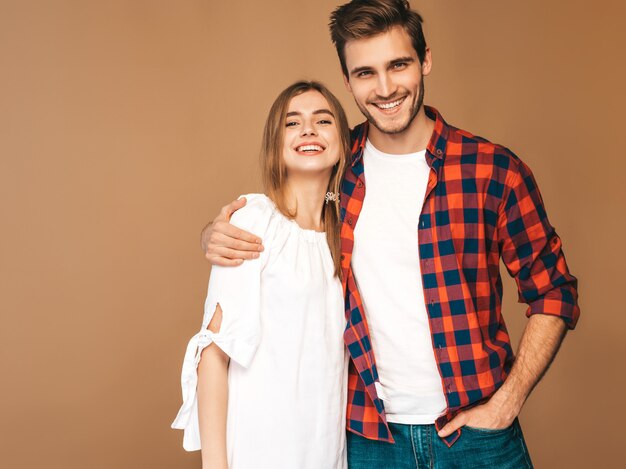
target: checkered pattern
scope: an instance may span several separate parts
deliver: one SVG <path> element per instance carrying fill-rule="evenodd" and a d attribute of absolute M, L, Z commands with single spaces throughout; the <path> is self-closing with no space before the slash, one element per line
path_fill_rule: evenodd
<path fill-rule="evenodd" d="M 477 404 L 489 397 L 501 386 L 511 368 L 514 356 L 501 312 L 502 286 L 499 270 L 500 257 L 517 283 L 520 301 L 528 304 L 527 316 L 537 313 L 559 316 L 573 329 L 579 316 L 577 301 L 577 280 L 568 271 L 558 235 L 548 221 L 540 194 L 530 169 L 508 149 L 448 125 L 434 108 L 425 107 L 428 116 L 435 121 L 435 129 L 427 148 L 426 159 L 431 169 L 425 201 L 419 219 L 418 240 L 424 295 L 428 313 L 434 351 L 447 403 L 447 413 L 436 421 L 438 430 L 461 409 Z M 393 441 L 386 421 L 383 404 L 377 395 L 374 383 L 379 379 L 362 302 L 350 264 L 354 241 L 354 230 L 362 207 L 366 189 L 362 156 L 368 129 L 367 121 L 353 130 L 352 163 L 347 172 L 342 187 L 342 264 L 347 324 L 344 337 L 352 359 L 350 367 L 347 424 L 349 430 L 371 439 Z M 445 440 L 450 446 L 461 435 L 458 431 Z"/>

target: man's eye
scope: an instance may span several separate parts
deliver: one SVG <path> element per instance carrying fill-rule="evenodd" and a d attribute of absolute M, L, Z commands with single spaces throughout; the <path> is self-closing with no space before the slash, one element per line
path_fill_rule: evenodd
<path fill-rule="evenodd" d="M 400 69 L 405 68 L 407 64 L 403 62 L 399 62 L 401 63 L 395 63 L 393 67 L 395 68 L 393 69 Z"/>
<path fill-rule="evenodd" d="M 366 77 L 372 74 L 371 73 L 370 71 L 362 71 L 357 74 L 357 77 L 361 78 Z"/>

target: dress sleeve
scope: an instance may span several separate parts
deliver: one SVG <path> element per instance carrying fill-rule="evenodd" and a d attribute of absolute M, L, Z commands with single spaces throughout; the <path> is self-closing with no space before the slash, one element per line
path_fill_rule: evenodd
<path fill-rule="evenodd" d="M 232 216 L 230 223 L 263 238 L 265 249 L 259 258 L 246 261 L 235 267 L 227 267 L 213 266 L 211 273 L 201 329 L 188 343 L 184 359 L 181 380 L 183 403 L 171 427 L 184 430 L 183 448 L 189 451 L 200 450 L 200 441 L 196 390 L 198 380 L 197 369 L 203 349 L 214 342 L 218 346 L 233 360 L 243 367 L 249 367 L 260 341 L 260 308 L 261 272 L 269 251 L 266 238 L 273 211 L 267 200 L 262 196 L 248 196 L 248 204 Z M 215 333 L 207 329 L 218 303 L 222 310 L 222 320 L 219 332 Z"/>

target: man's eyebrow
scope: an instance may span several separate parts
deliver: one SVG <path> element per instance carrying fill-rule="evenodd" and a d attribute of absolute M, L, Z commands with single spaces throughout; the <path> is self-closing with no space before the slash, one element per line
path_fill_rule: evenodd
<path fill-rule="evenodd" d="M 368 71 L 372 69 L 372 67 L 368 66 L 360 66 L 362 67 L 357 67 L 351 70 L 349 74 L 353 75 L 357 74 L 363 71 Z"/>
<path fill-rule="evenodd" d="M 410 56 L 405 56 L 407 57 L 400 57 L 392 60 L 388 63 L 391 65 L 399 63 L 411 63 L 415 61 L 415 58 Z"/>
<path fill-rule="evenodd" d="M 413 63 L 415 60 L 415 58 L 410 56 L 406 56 L 404 57 L 399 57 L 392 60 L 388 62 L 388 67 L 398 63 Z M 354 68 L 350 71 L 350 75 L 354 75 L 364 71 L 368 71 L 372 70 L 372 66 L 363 66 Z"/>
<path fill-rule="evenodd" d="M 313 111 L 313 113 L 311 113 L 315 115 L 320 114 L 328 114 L 334 118 L 334 114 L 328 109 L 320 109 Z M 286 117 L 300 116 L 302 114 L 301 113 L 297 111 L 293 111 L 286 114 Z"/>

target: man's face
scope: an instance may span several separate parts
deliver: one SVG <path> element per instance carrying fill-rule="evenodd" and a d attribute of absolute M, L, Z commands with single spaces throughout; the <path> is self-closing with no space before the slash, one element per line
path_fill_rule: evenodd
<path fill-rule="evenodd" d="M 425 59 L 421 65 L 409 36 L 402 27 L 396 26 L 387 32 L 367 38 L 348 41 L 344 49 L 348 78 L 344 77 L 345 84 L 353 96 L 358 107 L 372 125 L 385 134 L 398 134 L 407 130 L 422 106 L 424 90 L 423 77 L 429 73 L 431 68 L 430 50 L 426 51 Z"/>

